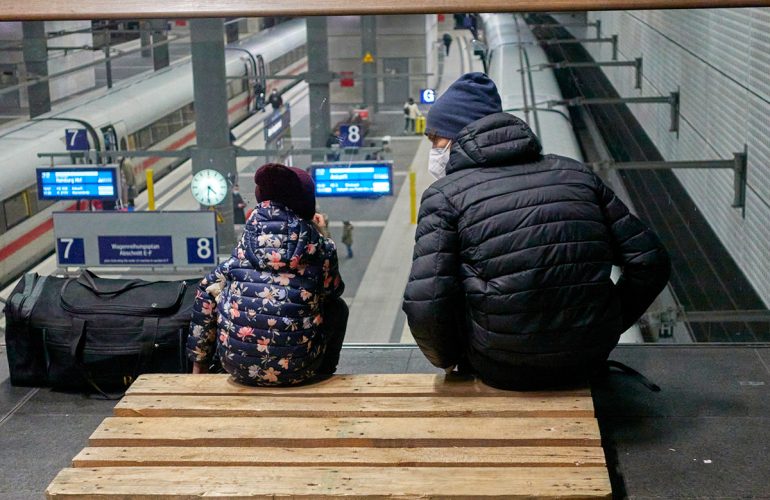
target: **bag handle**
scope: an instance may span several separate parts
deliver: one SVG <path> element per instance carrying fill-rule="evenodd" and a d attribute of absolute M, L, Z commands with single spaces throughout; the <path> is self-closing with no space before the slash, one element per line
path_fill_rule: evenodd
<path fill-rule="evenodd" d="M 74 366 L 77 368 L 81 375 L 88 384 L 105 399 L 110 400 L 120 400 L 126 393 L 109 393 L 101 389 L 91 376 L 82 359 L 85 346 L 86 336 L 86 322 L 83 318 L 73 317 L 72 322 L 72 329 L 74 334 L 70 344 L 70 354 L 74 362 Z"/>
<path fill-rule="evenodd" d="M 126 291 L 143 286 L 146 286 L 153 283 L 136 279 L 128 281 L 118 288 L 114 289 L 100 289 L 96 283 L 95 278 L 99 277 L 91 271 L 86 269 L 82 271 L 76 281 L 83 286 L 89 289 L 95 294 L 99 296 L 114 295 L 118 295 Z"/>

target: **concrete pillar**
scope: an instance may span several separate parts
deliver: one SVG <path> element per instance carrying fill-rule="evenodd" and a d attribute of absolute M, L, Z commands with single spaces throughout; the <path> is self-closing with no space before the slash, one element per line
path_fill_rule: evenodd
<path fill-rule="evenodd" d="M 150 20 L 140 20 L 140 46 L 143 50 L 141 52 L 141 57 L 148 58 L 152 56 L 152 51 L 150 47 L 152 38 L 152 28 Z"/>
<path fill-rule="evenodd" d="M 165 44 L 160 46 L 153 46 L 152 51 L 154 70 L 158 70 L 169 66 L 170 61 L 169 54 L 169 44 Z M 166 31 L 166 20 L 160 19 L 156 19 L 149 21 L 152 28 L 152 43 L 155 44 L 167 40 L 168 37 Z"/>
<path fill-rule="evenodd" d="M 376 73 L 377 62 L 362 62 L 362 68 L 361 73 L 363 77 L 363 104 L 374 112 L 378 112 L 377 80 L 373 77 Z M 362 52 L 362 59 L 367 53 L 372 55 L 375 61 L 377 57 L 376 46 L 376 16 L 361 16 L 361 30 Z"/>
<path fill-rule="evenodd" d="M 22 25 L 23 37 L 23 55 L 26 71 L 28 77 L 44 77 L 48 75 L 48 65 L 47 40 L 44 21 L 23 21 Z M 46 81 L 29 86 L 27 90 L 29 112 L 30 118 L 35 117 L 51 110 L 51 104 L 49 83 Z"/>
<path fill-rule="evenodd" d="M 192 155 L 192 164 L 193 174 L 205 169 L 213 169 L 232 179 L 237 179 L 235 151 L 230 144 L 227 111 L 227 102 L 223 19 L 194 19 L 190 21 L 192 65 L 193 71 L 195 117 L 196 121 L 197 144 Z M 231 250 L 236 241 L 233 223 L 232 193 L 229 189 L 225 201 L 215 207 L 224 220 L 218 227 L 219 251 L 225 253 Z"/>
<path fill-rule="evenodd" d="M 310 116 L 310 128 L 311 148 L 324 148 L 330 133 L 331 125 L 329 94 L 329 85 L 332 76 L 328 69 L 327 17 L 317 16 L 306 17 L 308 57 L 308 73 Z M 321 161 L 325 158 L 323 154 L 316 154 L 312 156 L 314 161 Z"/>

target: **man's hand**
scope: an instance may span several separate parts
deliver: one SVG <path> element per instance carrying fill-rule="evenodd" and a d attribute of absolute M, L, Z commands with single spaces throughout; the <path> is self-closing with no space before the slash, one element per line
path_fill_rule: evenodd
<path fill-rule="evenodd" d="M 205 365 L 198 362 L 194 362 L 193 365 L 192 374 L 204 374 L 208 373 L 208 367 Z"/>

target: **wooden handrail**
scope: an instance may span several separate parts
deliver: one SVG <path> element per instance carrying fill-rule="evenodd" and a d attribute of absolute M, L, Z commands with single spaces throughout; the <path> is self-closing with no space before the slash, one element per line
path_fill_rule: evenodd
<path fill-rule="evenodd" d="M 469 8 L 468 0 L 365 0 L 361 2 L 336 0 L 169 0 L 81 0 L 73 1 L 53 0 L 0 0 L 0 21 L 165 18 L 296 16 L 394 14 L 417 14 L 467 12 Z M 592 11 L 610 10 L 709 8 L 726 8 L 770 6 L 770 0 L 475 0 L 472 4 L 472 10 L 478 12 Z"/>

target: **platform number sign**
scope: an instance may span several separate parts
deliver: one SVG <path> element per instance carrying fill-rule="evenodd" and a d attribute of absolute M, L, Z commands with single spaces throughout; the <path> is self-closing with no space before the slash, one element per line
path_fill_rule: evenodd
<path fill-rule="evenodd" d="M 340 125 L 340 143 L 341 147 L 359 147 L 363 146 L 363 134 L 360 126 L 354 124 L 350 125 Z"/>
<path fill-rule="evenodd" d="M 431 104 L 435 102 L 436 98 L 436 93 L 434 89 L 428 89 L 420 89 L 420 102 L 423 104 Z"/>
<path fill-rule="evenodd" d="M 191 264 L 215 264 L 214 239 L 202 237 L 203 238 L 187 238 L 187 252 L 188 262 Z"/>
<path fill-rule="evenodd" d="M 86 129 L 65 129 L 65 135 L 66 149 L 69 151 L 82 151 L 89 150 L 90 146 L 88 141 Z"/>
<path fill-rule="evenodd" d="M 85 265 L 84 238 L 57 238 L 56 247 L 56 251 L 58 258 L 59 265 Z"/>

